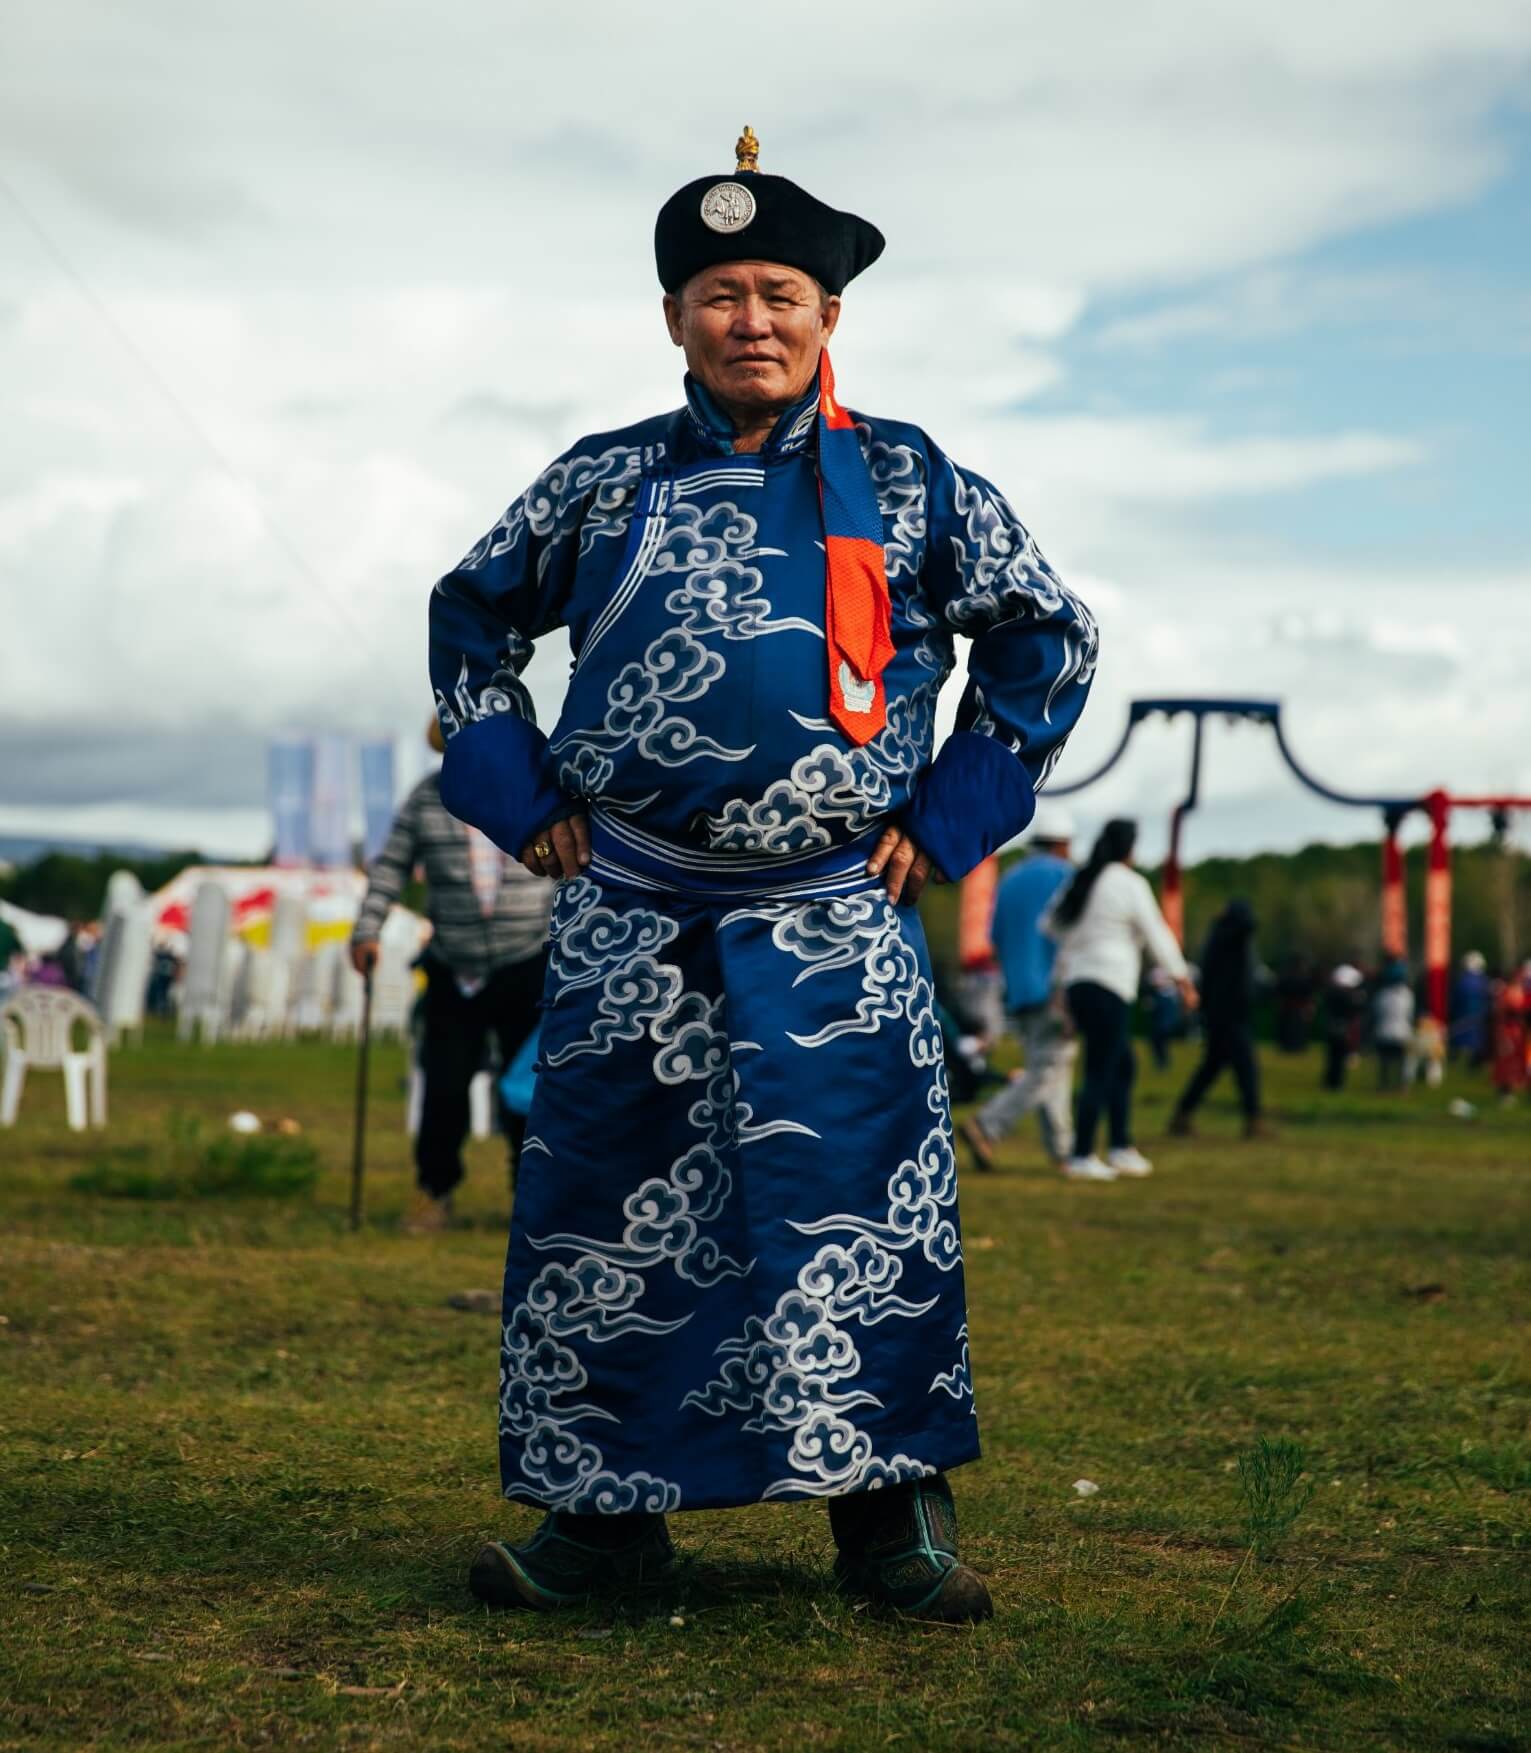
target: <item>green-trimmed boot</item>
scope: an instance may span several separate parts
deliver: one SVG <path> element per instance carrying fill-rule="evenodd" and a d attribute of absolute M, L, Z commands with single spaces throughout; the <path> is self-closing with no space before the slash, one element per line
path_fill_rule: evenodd
<path fill-rule="evenodd" d="M 476 1598 L 489 1606 L 549 1611 L 577 1604 L 593 1594 L 609 1590 L 640 1588 L 661 1581 L 673 1565 L 675 1555 L 663 1514 L 578 1517 L 552 1510 L 525 1544 L 514 1547 L 496 1541 L 482 1547 L 469 1571 L 469 1587 Z"/>
<path fill-rule="evenodd" d="M 899 1486 L 872 1490 L 829 1500 L 831 1524 L 839 1551 L 834 1570 L 839 1588 L 908 1617 L 957 1623 L 982 1621 L 993 1617 L 993 1602 L 984 1581 L 958 1559 L 956 1514 L 950 1487 L 944 1475 L 938 1474 Z"/>

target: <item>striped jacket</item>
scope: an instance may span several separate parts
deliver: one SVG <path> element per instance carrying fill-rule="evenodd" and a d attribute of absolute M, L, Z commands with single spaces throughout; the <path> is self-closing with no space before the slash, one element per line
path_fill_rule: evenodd
<path fill-rule="evenodd" d="M 472 879 L 467 829 L 442 805 L 437 774 L 432 772 L 415 786 L 400 808 L 384 846 L 369 871 L 369 883 L 353 933 L 352 942 L 376 940 L 391 905 L 398 899 L 415 866 L 422 865 L 427 889 L 427 913 L 435 929 L 430 952 L 462 979 L 482 980 L 500 966 L 524 961 L 540 952 L 546 939 L 554 884 L 531 876 L 514 858 L 504 857 L 495 911 L 483 914 Z"/>

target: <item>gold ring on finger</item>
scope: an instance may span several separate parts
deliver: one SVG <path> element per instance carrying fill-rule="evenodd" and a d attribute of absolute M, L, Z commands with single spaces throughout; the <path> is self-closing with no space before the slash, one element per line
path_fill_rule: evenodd
<path fill-rule="evenodd" d="M 533 850 L 539 859 L 546 860 L 552 856 L 553 849 L 547 838 L 537 840 L 534 844 Z"/>

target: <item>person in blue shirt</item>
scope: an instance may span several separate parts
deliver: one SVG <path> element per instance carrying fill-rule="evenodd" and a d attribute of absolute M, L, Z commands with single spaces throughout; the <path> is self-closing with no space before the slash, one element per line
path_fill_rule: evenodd
<path fill-rule="evenodd" d="M 993 1147 L 1012 1131 L 1027 1112 L 1037 1111 L 1045 1150 L 1056 1164 L 1067 1162 L 1072 1152 L 1071 1092 L 1077 1045 L 1051 1003 L 1056 942 L 1042 931 L 1040 923 L 1049 903 L 1075 870 L 1070 858 L 1071 823 L 1061 810 L 1041 810 L 1037 817 L 1030 856 L 1007 872 L 997 891 L 991 937 L 1003 977 L 1006 1008 L 1024 1049 L 1024 1070 L 960 1125 L 960 1132 L 980 1169 L 993 1169 Z"/>
<path fill-rule="evenodd" d="M 1452 991 L 1449 1047 L 1453 1058 L 1461 1054 L 1474 1066 L 1483 1063 L 1489 1056 L 1489 1025 L 1492 1007 L 1492 983 L 1486 971 L 1486 958 L 1478 951 L 1469 951 L 1462 959 L 1460 970 Z"/>

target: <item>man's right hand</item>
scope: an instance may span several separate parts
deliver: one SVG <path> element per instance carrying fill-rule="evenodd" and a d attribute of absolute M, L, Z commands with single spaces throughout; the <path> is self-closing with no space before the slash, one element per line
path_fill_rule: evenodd
<path fill-rule="evenodd" d="M 350 947 L 351 962 L 357 973 L 365 977 L 370 975 L 375 968 L 379 954 L 379 945 L 376 939 L 353 941 Z"/>
<path fill-rule="evenodd" d="M 581 812 L 552 824 L 527 843 L 521 854 L 521 862 L 532 875 L 557 879 L 576 877 L 590 863 L 591 851 L 588 824 L 585 814 Z"/>

